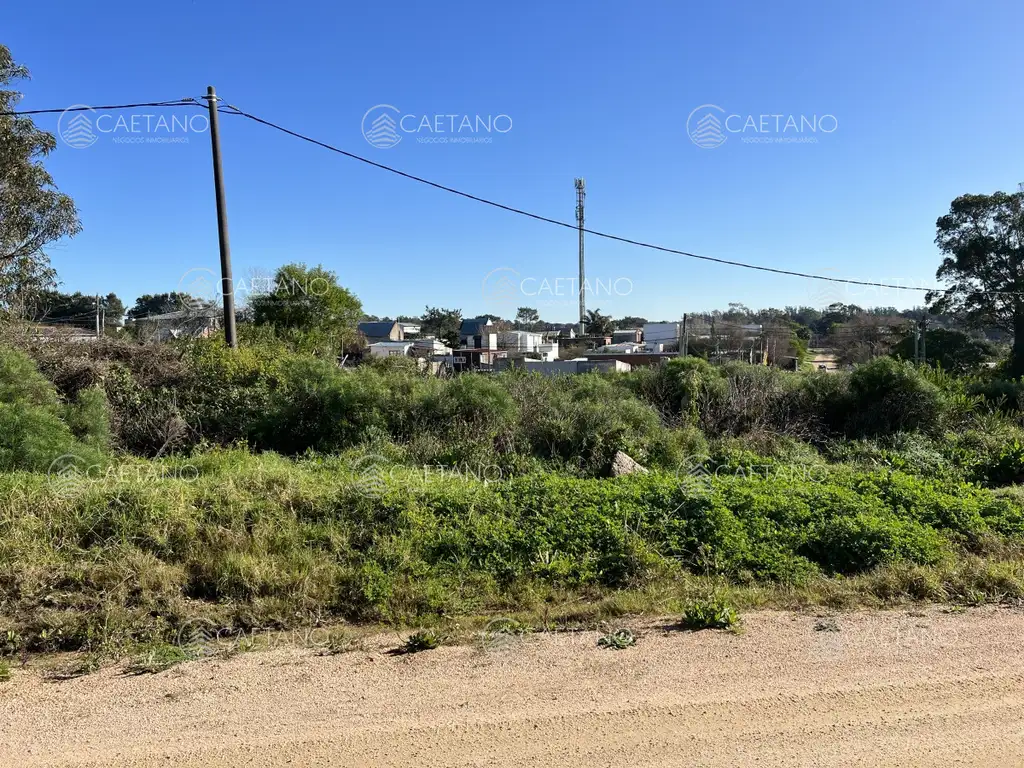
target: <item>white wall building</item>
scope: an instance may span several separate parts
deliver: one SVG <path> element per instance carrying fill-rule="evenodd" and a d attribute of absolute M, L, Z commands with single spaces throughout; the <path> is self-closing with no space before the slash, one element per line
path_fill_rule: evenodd
<path fill-rule="evenodd" d="M 511 353 L 530 354 L 539 354 L 543 360 L 555 360 L 558 356 L 558 340 L 554 339 L 546 342 L 542 333 L 518 330 L 498 332 L 497 337 L 497 347 Z"/>
<path fill-rule="evenodd" d="M 381 341 L 369 345 L 371 356 L 378 357 L 404 356 L 408 356 L 409 352 L 413 347 L 413 341 Z"/>
<path fill-rule="evenodd" d="M 426 338 L 424 339 L 417 339 L 412 341 L 413 349 L 413 354 L 417 356 L 428 357 L 435 355 L 448 355 L 452 353 L 452 349 L 440 341 L 434 338 Z"/>
<path fill-rule="evenodd" d="M 643 330 L 644 342 L 648 349 L 654 349 L 658 345 L 673 345 L 678 344 L 681 335 L 681 324 L 676 322 L 674 323 L 648 323 L 644 325 Z"/>
<path fill-rule="evenodd" d="M 644 350 L 646 345 L 630 342 L 605 345 L 601 347 L 597 351 L 611 353 L 621 353 L 630 354 L 639 352 Z"/>

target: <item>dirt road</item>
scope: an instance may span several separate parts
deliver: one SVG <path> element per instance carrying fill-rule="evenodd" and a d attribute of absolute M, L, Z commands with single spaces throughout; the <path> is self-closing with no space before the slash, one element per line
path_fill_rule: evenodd
<path fill-rule="evenodd" d="M 15 671 L 14 680 L 0 685 L 0 765 L 7 766 L 457 766 L 528 766 L 1024 765 L 1024 669 L 1020 652 L 1024 629 L 1024 613 L 1005 609 L 978 609 L 959 614 L 927 611 L 839 614 L 832 631 L 813 616 L 770 612 L 747 615 L 743 634 L 679 632 L 653 622 L 632 624 L 642 633 L 637 647 L 616 651 L 596 647 L 597 633 L 544 635 L 481 647 L 453 647 L 404 656 L 386 655 L 396 636 L 373 638 L 366 650 L 322 658 L 295 648 L 241 654 L 230 659 L 193 662 L 156 675 L 129 677 L 114 668 L 70 681 L 50 683 L 31 671 Z"/>

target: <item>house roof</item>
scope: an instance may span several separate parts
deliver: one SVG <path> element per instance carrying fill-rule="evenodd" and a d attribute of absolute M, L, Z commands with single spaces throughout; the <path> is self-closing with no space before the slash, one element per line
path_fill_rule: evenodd
<path fill-rule="evenodd" d="M 463 319 L 460 328 L 460 335 L 467 336 L 476 335 L 482 332 L 486 327 L 492 327 L 488 318 L 484 317 L 469 319 Z"/>
<path fill-rule="evenodd" d="M 360 322 L 357 327 L 360 332 L 369 337 L 382 337 L 389 336 L 392 332 L 396 324 L 395 322 L 377 321 L 373 322 Z"/>

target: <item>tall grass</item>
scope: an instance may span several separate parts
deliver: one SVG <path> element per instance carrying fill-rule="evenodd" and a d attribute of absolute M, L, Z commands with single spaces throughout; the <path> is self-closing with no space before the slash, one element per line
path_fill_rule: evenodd
<path fill-rule="evenodd" d="M 704 491 L 680 484 L 674 474 L 657 472 L 605 481 L 543 472 L 491 483 L 474 477 L 425 473 L 403 465 L 377 466 L 379 483 L 369 488 L 363 466 L 348 456 L 295 460 L 237 449 L 205 452 L 190 459 L 138 462 L 135 473 L 122 470 L 69 488 L 32 472 L 0 474 L 0 616 L 32 648 L 85 648 L 137 639 L 172 639 L 185 623 L 198 617 L 228 627 L 286 627 L 340 618 L 365 621 L 410 622 L 513 608 L 525 610 L 566 591 L 597 596 L 702 576 L 739 584 L 805 586 L 836 575 L 852 576 L 890 567 L 949 569 L 967 558 L 993 552 L 1016 553 L 1024 522 L 1019 501 L 966 484 L 953 485 L 897 472 L 830 467 L 813 483 L 798 475 L 721 472 Z M 1002 593 L 1024 594 L 1016 565 L 998 581 Z"/>
<path fill-rule="evenodd" d="M 662 609 L 693 596 L 695 579 L 720 591 L 745 590 L 748 602 L 998 598 L 1023 596 L 1024 437 L 1016 418 L 953 378 L 883 359 L 847 374 L 796 374 L 738 364 L 716 367 L 692 358 L 622 376 L 587 375 L 549 379 L 519 371 L 444 379 L 423 375 L 407 363 L 379 362 L 350 371 L 265 341 L 233 353 L 210 341 L 145 353 L 123 344 L 61 354 L 37 351 L 38 364 L 23 353 L 0 349 L 0 635 L 27 649 L 84 649 L 171 640 L 197 621 L 220 628 L 287 627 L 339 619 L 420 623 L 493 611 L 559 611 L 565 619 L 588 610 Z M 651 471 L 614 480 L 606 476 L 616 451 L 625 451 Z M 76 463 L 53 473 L 52 461 L 68 454 Z"/>

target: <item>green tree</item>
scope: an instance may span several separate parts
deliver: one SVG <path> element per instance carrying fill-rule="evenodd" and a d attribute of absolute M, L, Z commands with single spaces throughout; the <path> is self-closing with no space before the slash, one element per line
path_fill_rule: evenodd
<path fill-rule="evenodd" d="M 961 331 L 935 328 L 926 331 L 925 346 L 928 364 L 937 364 L 945 370 L 960 374 L 970 373 L 979 369 L 983 363 L 993 360 L 998 356 L 998 351 L 991 342 L 973 337 Z M 892 353 L 894 357 L 906 360 L 915 360 L 914 346 L 916 339 L 913 332 L 907 332 L 895 346 Z"/>
<path fill-rule="evenodd" d="M 421 333 L 425 336 L 434 336 L 449 346 L 455 348 L 459 346 L 459 332 L 462 320 L 461 310 L 432 307 L 426 306 L 421 323 Z"/>
<path fill-rule="evenodd" d="M 535 308 L 525 307 L 518 307 L 515 321 L 517 328 L 525 330 L 531 330 L 540 320 L 540 314 Z"/>
<path fill-rule="evenodd" d="M 32 271 L 31 266 L 43 259 L 42 250 L 45 245 L 80 232 L 81 227 L 73 201 L 56 189 L 52 178 L 41 161 L 57 147 L 53 135 L 38 129 L 29 117 L 5 114 L 14 111 L 22 98 L 22 94 L 6 86 L 29 77 L 28 69 L 15 63 L 8 48 L 0 44 L 0 274 L 6 273 L 12 265 L 21 262 L 20 275 Z"/>
<path fill-rule="evenodd" d="M 941 293 L 935 291 L 926 296 L 931 312 L 956 314 L 970 327 L 996 327 L 1013 335 L 1009 372 L 1012 377 L 1024 376 L 1024 192 L 1009 193 L 997 192 L 990 195 L 967 194 L 952 201 L 949 213 L 937 219 L 936 243 L 945 257 L 935 275 L 950 286 Z"/>
<path fill-rule="evenodd" d="M 0 315 L 13 319 L 28 319 L 35 315 L 42 296 L 56 287 L 56 272 L 50 265 L 48 257 L 42 251 L 32 255 L 22 254 L 4 262 L 0 262 Z"/>
<path fill-rule="evenodd" d="M 45 322 L 60 322 L 72 326 L 92 329 L 95 325 L 96 297 L 78 292 L 71 294 L 48 290 L 39 297 L 34 314 L 34 320 Z M 105 315 L 105 325 L 109 328 L 121 325 L 124 312 L 123 303 L 116 294 L 110 293 L 100 297 L 100 303 Z"/>
<path fill-rule="evenodd" d="M 346 344 L 355 340 L 357 323 L 363 318 L 362 304 L 355 295 L 338 284 L 337 275 L 319 265 L 310 269 L 300 262 L 281 266 L 275 274 L 271 290 L 249 297 L 254 325 L 271 327 L 285 338 L 297 338 L 296 334 L 308 334 L 320 340 L 315 345 L 323 351 L 338 351 Z"/>
<path fill-rule="evenodd" d="M 611 317 L 600 313 L 600 308 L 593 310 L 587 310 L 586 315 L 585 326 L 588 334 L 595 336 L 606 336 L 611 334 L 614 327 Z"/>
<path fill-rule="evenodd" d="M 647 324 L 648 320 L 645 318 L 637 316 L 626 316 L 614 322 L 615 328 L 624 330 L 639 328 Z"/>
<path fill-rule="evenodd" d="M 137 298 L 133 307 L 127 310 L 128 319 L 136 319 L 178 311 L 202 303 L 187 293 L 171 292 L 158 294 L 145 294 Z"/>

